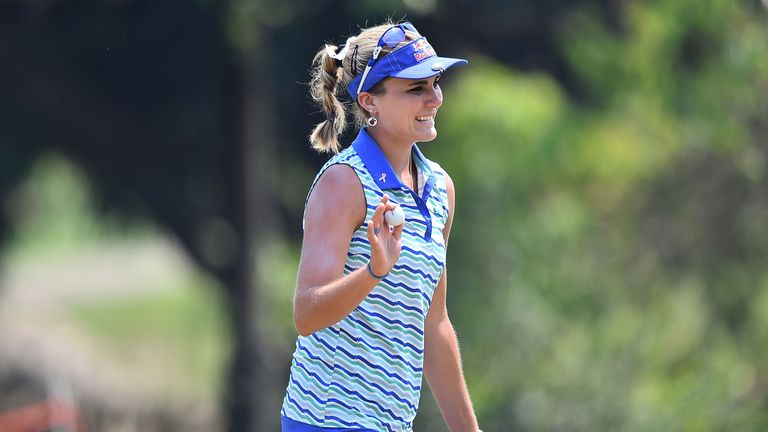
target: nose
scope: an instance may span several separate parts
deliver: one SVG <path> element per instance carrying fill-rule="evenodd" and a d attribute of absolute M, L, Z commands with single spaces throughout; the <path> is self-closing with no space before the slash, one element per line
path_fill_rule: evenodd
<path fill-rule="evenodd" d="M 435 87 L 430 87 L 430 91 L 427 92 L 427 98 L 426 103 L 427 107 L 432 108 L 438 108 L 442 105 L 443 101 L 443 97 L 442 92 L 439 86 Z"/>

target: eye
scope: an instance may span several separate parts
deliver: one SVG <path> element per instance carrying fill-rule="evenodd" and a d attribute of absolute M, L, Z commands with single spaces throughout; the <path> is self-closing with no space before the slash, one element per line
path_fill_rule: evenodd
<path fill-rule="evenodd" d="M 408 91 L 412 93 L 421 93 L 423 90 L 423 86 L 417 86 L 410 88 Z"/>
<path fill-rule="evenodd" d="M 438 75 L 433 84 L 433 87 L 437 88 L 439 86 L 439 82 L 441 78 L 441 75 Z"/>

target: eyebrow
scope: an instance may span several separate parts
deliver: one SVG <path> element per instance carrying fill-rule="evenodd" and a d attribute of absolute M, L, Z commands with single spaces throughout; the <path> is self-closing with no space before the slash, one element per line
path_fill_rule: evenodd
<path fill-rule="evenodd" d="M 427 84 L 429 82 L 426 80 L 421 80 L 409 84 L 410 87 L 414 87 L 415 86 Z"/>

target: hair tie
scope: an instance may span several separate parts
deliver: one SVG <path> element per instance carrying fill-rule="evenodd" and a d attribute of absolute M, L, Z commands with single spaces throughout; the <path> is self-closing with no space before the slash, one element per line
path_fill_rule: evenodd
<path fill-rule="evenodd" d="M 336 47 L 329 45 L 326 44 L 325 47 L 326 55 L 332 58 L 337 65 L 342 61 L 338 59 L 338 54 L 336 51 Z"/>
<path fill-rule="evenodd" d="M 351 44 L 357 37 L 353 36 L 348 38 L 346 42 L 342 46 L 341 50 L 337 52 L 335 47 L 327 44 L 325 45 L 325 49 L 328 56 L 340 62 L 345 58 Z"/>
<path fill-rule="evenodd" d="M 326 112 L 326 119 L 328 122 L 333 124 L 335 122 L 336 118 L 336 117 L 335 113 L 331 112 Z"/>

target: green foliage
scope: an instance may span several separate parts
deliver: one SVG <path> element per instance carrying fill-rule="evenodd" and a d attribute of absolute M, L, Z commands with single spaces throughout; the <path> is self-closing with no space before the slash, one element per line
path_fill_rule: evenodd
<path fill-rule="evenodd" d="M 68 160 L 57 154 L 49 154 L 35 163 L 29 178 L 14 191 L 7 205 L 15 231 L 4 253 L 4 265 L 20 267 L 21 281 L 15 281 L 16 289 L 37 291 L 43 300 L 41 306 L 51 308 L 64 325 L 75 323 L 99 357 L 99 361 L 109 365 L 98 369 L 102 371 L 118 371 L 128 381 L 135 376 L 134 385 L 141 394 L 154 393 L 157 399 L 173 399 L 185 401 L 200 401 L 211 407 L 220 396 L 229 350 L 228 322 L 221 297 L 223 291 L 210 277 L 190 270 L 178 262 L 179 257 L 167 251 L 156 230 L 141 219 L 126 223 L 98 210 L 88 183 L 80 170 Z M 160 270 L 148 268 L 150 275 L 131 273 L 145 269 L 146 260 L 137 259 L 143 251 L 162 261 Z M 128 271 L 103 277 L 117 260 L 127 267 Z M 24 316 L 27 305 L 22 305 L 17 312 Z M 94 292 L 87 291 L 97 283 L 103 284 Z M 35 278 L 23 277 L 26 268 Z M 52 330 L 48 322 L 42 327 Z M 60 342 L 67 344 L 66 334 Z"/>
<path fill-rule="evenodd" d="M 439 117 L 440 143 L 423 147 L 451 173 L 457 188 L 457 210 L 449 253 L 449 309 L 461 337 L 466 376 L 485 430 L 688 430 L 692 431 L 761 430 L 768 426 L 764 380 L 766 305 L 766 231 L 754 212 L 766 210 L 764 163 L 765 159 L 766 105 L 768 50 L 764 11 L 756 13 L 744 2 L 719 1 L 703 3 L 684 1 L 628 4 L 626 30 L 617 34 L 587 11 L 575 13 L 562 27 L 561 45 L 589 96 L 587 103 L 571 101 L 551 78 L 537 74 L 524 74 L 476 57 L 449 89 Z M 438 416 L 432 407 L 423 415 Z"/>
<path fill-rule="evenodd" d="M 146 239 L 151 233 L 149 226 L 145 221 L 134 221 L 130 224 L 124 223 L 119 219 L 100 211 L 94 202 L 90 188 L 83 173 L 68 160 L 57 154 L 49 154 L 40 158 L 33 167 L 28 179 L 16 188 L 8 198 L 7 207 L 15 234 L 2 252 L 7 255 L 15 255 L 32 257 L 37 259 L 65 255 L 74 249 L 94 246 L 105 241 L 116 240 L 127 242 Z"/>

